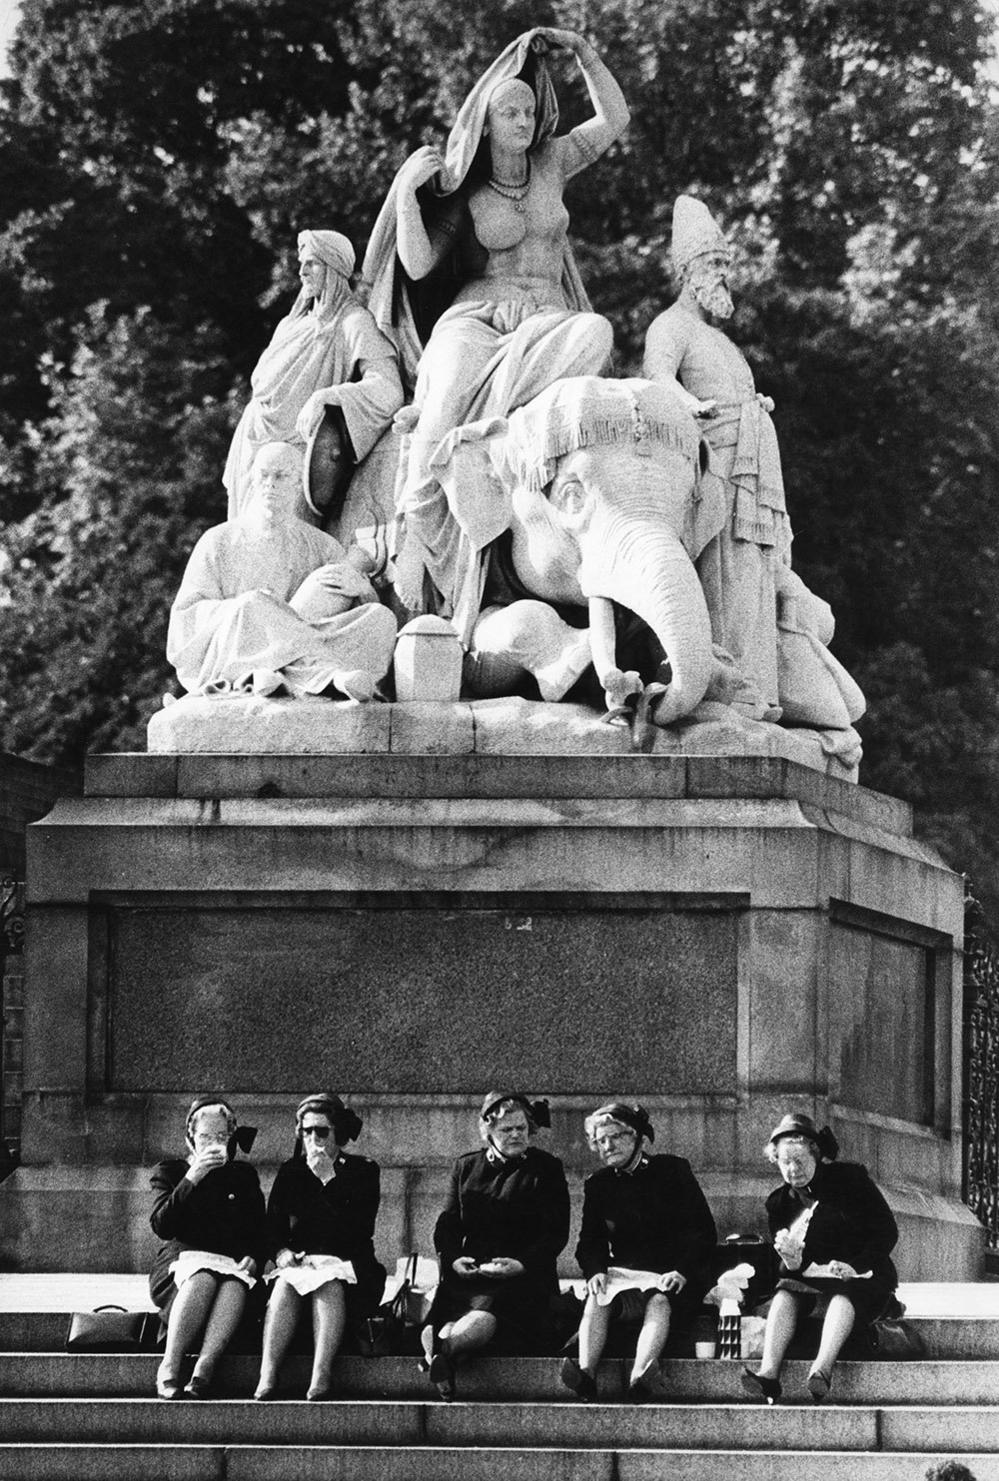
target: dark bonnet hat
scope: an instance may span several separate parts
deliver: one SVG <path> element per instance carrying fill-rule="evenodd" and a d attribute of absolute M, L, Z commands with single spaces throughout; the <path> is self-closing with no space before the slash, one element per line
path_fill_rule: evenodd
<path fill-rule="evenodd" d="M 329 1119 L 337 1145 L 342 1147 L 351 1141 L 355 1141 L 360 1133 L 363 1123 L 360 1117 L 335 1094 L 321 1092 L 307 1096 L 298 1106 L 296 1112 L 296 1131 L 300 1139 L 301 1125 L 306 1111 L 324 1115 Z"/>
<path fill-rule="evenodd" d="M 654 1131 L 648 1114 L 642 1105 L 613 1102 L 601 1107 L 594 1115 L 599 1115 L 600 1119 L 608 1118 L 628 1126 L 650 1142 L 654 1142 Z"/>
<path fill-rule="evenodd" d="M 806 1138 L 815 1144 L 821 1157 L 831 1161 L 835 1159 L 838 1153 L 838 1143 L 830 1127 L 817 1128 L 812 1118 L 805 1113 L 793 1112 L 785 1115 L 771 1133 L 769 1145 L 774 1148 L 784 1136 L 797 1136 Z"/>
<path fill-rule="evenodd" d="M 185 1125 L 185 1131 L 188 1142 L 193 1144 L 192 1135 L 192 1124 L 198 1112 L 208 1107 L 220 1106 L 227 1115 L 230 1132 L 230 1150 L 237 1148 L 246 1154 L 252 1149 L 257 1133 L 257 1128 L 248 1126 L 238 1127 L 235 1112 L 226 1098 L 218 1094 L 202 1094 L 194 1098 L 188 1110 Z"/>
<path fill-rule="evenodd" d="M 524 1110 L 532 1126 L 536 1128 L 547 1128 L 551 1126 L 549 1102 L 543 1098 L 532 1102 L 526 1094 L 505 1092 L 501 1093 L 495 1091 L 487 1093 L 480 1114 L 481 1121 L 489 1121 L 504 1103 L 514 1102 Z"/>

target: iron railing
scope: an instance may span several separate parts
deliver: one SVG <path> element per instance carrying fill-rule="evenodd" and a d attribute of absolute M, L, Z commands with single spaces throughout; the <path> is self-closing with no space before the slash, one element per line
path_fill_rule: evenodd
<path fill-rule="evenodd" d="M 986 1228 L 989 1255 L 999 1258 L 999 945 L 991 931 L 980 904 L 966 887 L 964 978 L 964 1118 L 965 1142 L 963 1199 Z"/>

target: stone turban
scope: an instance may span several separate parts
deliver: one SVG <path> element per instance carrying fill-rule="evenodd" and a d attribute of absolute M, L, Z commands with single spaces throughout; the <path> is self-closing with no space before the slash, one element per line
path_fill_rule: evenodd
<path fill-rule="evenodd" d="M 671 253 L 674 268 L 678 276 L 697 257 L 713 251 L 721 251 L 731 256 L 732 248 L 704 202 L 697 198 L 687 195 L 680 195 L 676 200 L 673 211 Z"/>
<path fill-rule="evenodd" d="M 298 248 L 300 257 L 304 249 L 308 248 L 328 267 L 332 268 L 345 278 L 350 276 L 354 269 L 356 259 L 354 249 L 348 238 L 340 232 L 328 231 L 305 230 L 298 234 Z"/>

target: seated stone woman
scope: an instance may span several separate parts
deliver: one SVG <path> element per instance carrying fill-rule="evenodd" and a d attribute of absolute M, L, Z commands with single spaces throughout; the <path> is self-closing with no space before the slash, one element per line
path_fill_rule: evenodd
<path fill-rule="evenodd" d="M 717 1236 L 710 1209 L 686 1159 L 648 1152 L 655 1135 L 647 1113 L 640 1105 L 612 1102 L 601 1106 L 585 1120 L 587 1139 L 604 1166 L 585 1180 L 582 1228 L 575 1255 L 587 1282 L 587 1297 L 579 1333 L 579 1357 L 562 1360 L 561 1381 L 585 1402 L 595 1398 L 597 1369 L 613 1322 L 627 1322 L 639 1328 L 629 1383 L 629 1396 L 634 1403 L 657 1397 L 655 1372 L 673 1321 L 692 1318 L 710 1284 Z"/>
<path fill-rule="evenodd" d="M 569 1198 L 562 1162 L 530 1143 L 538 1128 L 549 1124 L 547 1103 L 517 1093 L 489 1092 L 478 1119 L 482 1148 L 460 1157 L 454 1165 L 447 1202 L 436 1223 L 434 1238 L 442 1277 L 423 1336 L 427 1372 L 443 1399 L 454 1398 L 456 1361 L 500 1336 L 521 1352 L 541 1352 L 550 1336 L 551 1300 L 559 1291 L 555 1262 L 569 1234 Z"/>
<path fill-rule="evenodd" d="M 601 373 L 608 359 L 613 336 L 608 320 L 592 313 L 567 240 L 569 217 L 562 198 L 566 183 L 605 152 L 627 125 L 629 112 L 619 86 L 589 43 L 574 32 L 539 26 L 511 43 L 474 86 L 459 112 L 443 153 L 427 145 L 401 167 L 372 234 L 363 272 L 373 285 L 369 307 L 399 348 L 405 375 L 416 378 L 414 406 L 418 414 L 401 495 L 409 562 L 420 556 L 448 616 L 460 601 L 458 541 L 466 526 L 482 518 L 481 502 L 490 498 L 484 464 L 473 455 L 462 469 L 460 508 L 450 508 L 431 464 L 440 441 L 461 424 L 511 411 L 563 376 Z M 554 47 L 574 56 L 589 92 L 594 114 L 564 135 L 556 136 L 558 109 L 545 58 Z M 416 606 L 416 573 L 404 565 L 403 601 Z"/>

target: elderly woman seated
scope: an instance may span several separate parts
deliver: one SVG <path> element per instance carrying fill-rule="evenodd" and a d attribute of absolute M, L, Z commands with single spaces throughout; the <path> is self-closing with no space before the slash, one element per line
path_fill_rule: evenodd
<path fill-rule="evenodd" d="M 766 1210 L 774 1246 L 782 1262 L 777 1288 L 766 1321 L 763 1358 L 757 1373 L 743 1369 L 743 1388 L 755 1398 L 772 1404 L 781 1395 L 780 1370 L 800 1316 L 819 1310 L 824 1314 L 819 1348 L 806 1381 L 813 1400 L 823 1401 L 830 1391 L 834 1364 L 854 1327 L 877 1319 L 891 1303 L 898 1277 L 890 1257 L 899 1233 L 890 1208 L 862 1165 L 835 1162 L 839 1147 L 829 1127 L 818 1130 L 810 1116 L 791 1112 L 775 1127 L 764 1153 L 777 1166 L 784 1182 L 767 1197 Z"/>
<path fill-rule="evenodd" d="M 586 1179 L 581 1233 L 575 1254 L 587 1283 L 587 1297 L 579 1333 L 579 1357 L 563 1359 L 560 1378 L 584 1402 L 596 1397 L 596 1373 L 613 1321 L 628 1322 L 639 1326 L 628 1395 L 636 1403 L 657 1397 L 656 1370 L 674 1319 L 686 1325 L 695 1313 L 710 1283 L 717 1234 L 711 1212 L 687 1161 L 678 1156 L 648 1152 L 655 1134 L 647 1113 L 640 1105 L 611 1102 L 600 1107 L 585 1120 L 586 1137 L 604 1165 Z"/>
<path fill-rule="evenodd" d="M 254 1286 L 265 1255 L 264 1201 L 256 1171 L 247 1163 L 235 1160 L 237 1147 L 248 1152 L 255 1134 L 251 1128 L 237 1128 L 236 1116 L 228 1102 L 215 1094 L 195 1098 L 186 1121 L 187 1158 L 161 1161 L 150 1176 L 155 1197 L 150 1225 L 162 1241 L 150 1274 L 150 1292 L 167 1330 L 164 1356 L 156 1377 L 157 1394 L 163 1399 L 206 1398 L 212 1392 L 216 1364 L 238 1329 L 249 1289 Z M 181 1383 L 184 1357 L 200 1344 L 200 1350 L 186 1387 Z"/>
<path fill-rule="evenodd" d="M 478 1121 L 483 1148 L 460 1157 L 454 1165 L 447 1202 L 436 1223 L 434 1238 L 442 1277 L 423 1337 L 426 1371 L 443 1399 L 454 1398 L 456 1360 L 492 1342 L 499 1332 L 522 1351 L 541 1351 L 549 1337 L 552 1298 L 559 1292 L 555 1262 L 569 1234 L 569 1198 L 563 1166 L 557 1158 L 530 1143 L 538 1128 L 549 1124 L 548 1104 L 517 1093 L 491 1092 L 485 1097 Z"/>
<path fill-rule="evenodd" d="M 253 1398 L 263 1401 L 276 1397 L 279 1370 L 305 1308 L 311 1313 L 314 1348 L 312 1373 L 306 1399 L 319 1402 L 332 1396 L 331 1370 L 349 1316 L 360 1318 L 374 1311 L 384 1289 L 385 1269 L 375 1258 L 373 1237 L 380 1196 L 380 1167 L 368 1158 L 347 1154 L 343 1149 L 360 1134 L 362 1120 L 336 1095 L 321 1093 L 305 1097 L 296 1110 L 294 1155 L 279 1168 L 267 1204 L 268 1246 L 277 1269 L 266 1278 L 273 1285 L 265 1319 L 260 1379 Z"/>

